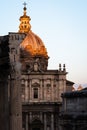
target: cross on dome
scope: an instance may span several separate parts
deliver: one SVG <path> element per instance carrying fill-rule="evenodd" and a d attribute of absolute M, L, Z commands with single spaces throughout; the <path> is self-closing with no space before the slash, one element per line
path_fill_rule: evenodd
<path fill-rule="evenodd" d="M 27 3 L 25 1 L 23 4 L 25 8 L 27 4 Z"/>

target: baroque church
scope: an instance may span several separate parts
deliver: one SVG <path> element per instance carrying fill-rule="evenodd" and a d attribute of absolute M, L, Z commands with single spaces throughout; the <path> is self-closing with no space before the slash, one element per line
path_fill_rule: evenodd
<path fill-rule="evenodd" d="M 67 80 L 66 76 L 67 74 L 65 64 L 61 65 L 60 63 L 58 69 L 49 70 L 48 68 L 48 64 L 49 56 L 46 48 L 44 43 L 43 42 L 40 37 L 33 32 L 31 30 L 30 20 L 31 20 L 29 16 L 27 16 L 27 11 L 26 4 L 24 4 L 23 12 L 23 16 L 20 17 L 20 21 L 19 30 L 18 32 L 9 32 L 9 34 L 4 36 L 0 36 L 0 130 L 62 130 L 61 125 L 60 127 L 59 115 L 62 108 L 62 99 L 61 95 L 62 93 L 71 91 L 74 83 L 68 80 Z"/>

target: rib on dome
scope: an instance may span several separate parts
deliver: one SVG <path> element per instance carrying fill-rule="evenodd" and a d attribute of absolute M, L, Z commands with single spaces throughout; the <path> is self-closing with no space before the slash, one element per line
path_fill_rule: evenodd
<path fill-rule="evenodd" d="M 46 58 L 48 58 L 47 51 L 42 40 L 38 37 L 40 36 L 38 36 L 31 31 L 29 31 L 27 35 L 23 41 L 20 45 L 21 50 L 23 50 L 29 53 L 29 55 L 34 56 L 42 56 Z"/>

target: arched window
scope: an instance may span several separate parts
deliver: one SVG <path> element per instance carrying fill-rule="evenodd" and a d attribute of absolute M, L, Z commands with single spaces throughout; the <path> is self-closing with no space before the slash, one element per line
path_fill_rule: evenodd
<path fill-rule="evenodd" d="M 37 99 L 38 97 L 38 88 L 34 88 L 34 99 Z"/>

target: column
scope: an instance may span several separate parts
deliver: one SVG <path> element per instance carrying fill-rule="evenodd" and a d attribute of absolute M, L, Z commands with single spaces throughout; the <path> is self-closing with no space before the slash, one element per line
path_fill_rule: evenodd
<path fill-rule="evenodd" d="M 61 79 L 59 79 L 59 101 L 62 101 L 61 94 L 62 92 L 63 94 L 63 88 L 64 90 L 63 86 L 62 82 L 63 84 L 63 80 Z"/>
<path fill-rule="evenodd" d="M 21 96 L 21 89 L 20 76 L 18 77 L 15 76 L 17 75 L 11 75 L 11 81 L 10 86 L 11 84 L 10 89 L 10 114 L 11 112 L 10 117 L 10 129 L 13 130 L 22 130 L 22 111 Z"/>
<path fill-rule="evenodd" d="M 32 118 L 32 112 L 29 112 L 28 115 L 28 130 L 31 130 L 31 126 Z"/>
<path fill-rule="evenodd" d="M 65 78 L 63 82 L 65 83 L 63 83 L 64 85 L 64 92 L 66 92 L 66 81 Z"/>
<path fill-rule="evenodd" d="M 30 102 L 30 80 L 28 75 L 28 99 Z"/>
<path fill-rule="evenodd" d="M 43 98 L 43 93 L 42 95 L 43 91 L 42 80 L 40 82 L 40 99 L 42 102 Z"/>
<path fill-rule="evenodd" d="M 52 98 L 51 96 L 51 101 L 54 101 L 54 92 L 53 88 L 54 90 L 53 86 L 53 82 L 54 80 L 52 78 L 51 83 L 51 87 L 52 91 L 51 89 L 51 94 Z"/>
<path fill-rule="evenodd" d="M 46 88 L 46 80 L 44 83 L 44 101 L 48 100 L 47 99 L 47 98 L 46 91 L 47 93 Z"/>
<path fill-rule="evenodd" d="M 42 79 L 42 101 L 44 101 L 44 79 Z"/>
<path fill-rule="evenodd" d="M 25 84 L 25 101 L 28 102 L 28 94 L 29 96 L 28 89 L 28 81 L 26 79 Z"/>
<path fill-rule="evenodd" d="M 26 115 L 26 130 L 28 130 L 28 112 Z"/>
<path fill-rule="evenodd" d="M 54 130 L 54 114 L 52 112 L 51 117 L 51 130 Z"/>
<path fill-rule="evenodd" d="M 74 121 L 73 124 L 73 130 L 76 130 L 76 126 Z"/>
<path fill-rule="evenodd" d="M 57 79 L 56 81 L 57 93 L 56 92 L 57 102 L 59 99 L 59 81 Z"/>
<path fill-rule="evenodd" d="M 45 128 L 47 128 L 47 124 L 46 117 L 46 113 L 44 113 L 44 130 L 48 130 Z"/>
<path fill-rule="evenodd" d="M 40 112 L 40 119 L 42 122 L 42 112 Z"/>
<path fill-rule="evenodd" d="M 30 112 L 29 115 L 29 121 L 31 124 L 32 118 L 32 112 Z"/>
<path fill-rule="evenodd" d="M 32 90 L 31 89 L 32 89 L 31 84 L 31 79 L 30 81 L 30 92 L 29 90 L 30 98 L 30 102 L 32 99 L 32 93 L 31 95 Z"/>

